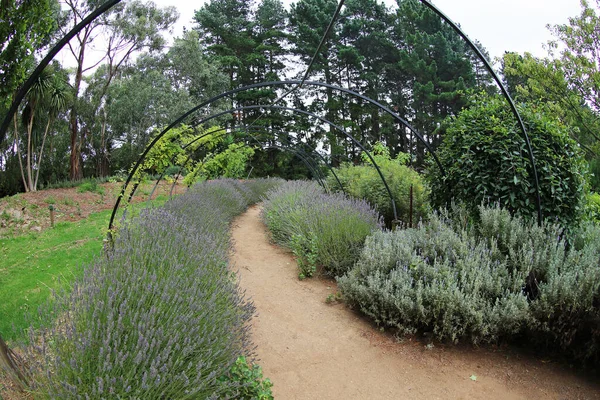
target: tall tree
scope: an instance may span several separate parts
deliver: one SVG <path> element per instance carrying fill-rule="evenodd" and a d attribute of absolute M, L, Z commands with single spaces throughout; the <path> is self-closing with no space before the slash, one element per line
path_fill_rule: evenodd
<path fill-rule="evenodd" d="M 505 53 L 502 59 L 502 74 L 506 84 L 512 96 L 521 101 L 531 103 L 544 102 L 562 122 L 571 127 L 571 135 L 587 152 L 589 156 L 595 156 L 594 146 L 600 139 L 600 120 L 597 114 L 586 101 L 582 95 L 570 85 L 561 60 L 545 58 L 537 58 L 528 53 L 521 55 L 514 53 Z"/>
<path fill-rule="evenodd" d="M 391 18 L 385 5 L 375 0 L 349 0 L 340 20 L 341 29 L 340 40 L 342 44 L 340 48 L 340 59 L 343 70 L 339 75 L 344 75 L 343 84 L 350 88 L 366 95 L 375 100 L 383 100 L 385 96 L 384 88 L 385 71 L 388 65 L 398 61 L 398 53 L 390 37 Z M 362 138 L 364 143 L 372 143 L 381 140 L 380 121 L 379 109 L 376 107 L 346 100 L 350 105 L 349 114 L 354 122 L 351 124 L 355 137 Z"/>
<path fill-rule="evenodd" d="M 232 89 L 249 81 L 247 65 L 251 64 L 250 56 L 253 52 L 255 45 L 252 35 L 251 8 L 252 2 L 248 0 L 213 0 L 205 4 L 196 12 L 194 19 L 197 24 L 195 28 L 199 33 L 200 40 L 208 52 L 217 62 L 229 77 L 229 88 Z"/>
<path fill-rule="evenodd" d="M 423 133 L 430 145 L 436 146 L 441 140 L 438 128 L 442 120 L 451 115 L 456 115 L 466 104 L 466 90 L 475 86 L 475 80 L 471 63 L 467 56 L 468 48 L 460 36 L 434 13 L 417 0 L 398 0 L 398 6 L 394 28 L 394 41 L 401 50 L 400 59 L 396 66 L 407 79 L 406 86 L 396 87 L 396 92 L 391 95 L 392 100 L 406 118 L 411 120 L 414 126 Z M 424 157 L 424 146 L 417 144 L 415 148 L 418 161 L 420 165 Z"/>
<path fill-rule="evenodd" d="M 292 54 L 298 57 L 302 64 L 299 70 L 303 73 L 309 65 L 333 16 L 338 4 L 336 0 L 300 0 L 296 3 L 291 5 L 289 21 L 290 39 L 292 46 Z M 339 53 L 337 43 L 339 43 L 339 24 L 336 24 L 334 29 L 330 33 L 319 54 L 315 57 L 310 77 L 322 77 L 326 84 L 340 84 L 339 65 Z M 307 97 L 315 97 L 309 109 L 317 112 L 324 110 L 328 120 L 336 123 L 341 106 L 340 98 L 334 94 L 333 90 L 326 88 L 325 97 L 321 98 L 319 92 L 308 92 Z M 330 126 L 326 134 L 326 144 L 329 148 L 329 153 L 334 165 L 338 165 L 344 155 L 344 148 L 335 129 Z M 316 135 L 323 130 L 319 126 L 314 131 Z"/>
<path fill-rule="evenodd" d="M 98 106 L 100 107 L 107 89 L 118 70 L 128 61 L 132 54 L 145 48 L 158 49 L 164 44 L 161 32 L 169 28 L 178 17 L 173 7 L 159 9 L 152 2 L 144 3 L 137 0 L 115 6 L 107 13 L 84 28 L 69 45 L 69 50 L 76 62 L 76 68 L 74 82 L 74 95 L 76 99 L 70 111 L 71 156 L 70 161 L 70 177 L 75 180 L 83 177 L 83 171 L 80 164 L 81 151 L 86 139 L 85 132 L 79 132 L 78 101 L 84 74 L 88 71 L 95 69 L 100 63 L 106 61 L 107 65 L 106 79 L 104 87 L 100 94 Z M 98 0 L 65 0 L 70 15 L 70 24 L 65 24 L 63 29 L 68 30 L 102 3 Z M 87 61 L 86 52 L 93 41 L 101 36 L 105 43 L 104 54 L 100 60 Z"/>
<path fill-rule="evenodd" d="M 596 12 L 600 5 L 600 0 L 595 0 L 596 8 L 592 7 L 587 0 L 581 0 L 582 11 L 579 16 L 570 18 L 568 24 L 548 26 L 557 40 L 549 43 L 550 55 L 559 57 L 564 74 L 570 88 L 579 93 L 587 104 L 594 110 L 596 114 L 600 115 L 600 34 L 600 18 Z"/>

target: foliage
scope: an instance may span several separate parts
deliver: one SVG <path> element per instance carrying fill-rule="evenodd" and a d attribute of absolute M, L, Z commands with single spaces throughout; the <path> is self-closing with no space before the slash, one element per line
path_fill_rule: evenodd
<path fill-rule="evenodd" d="M 588 0 L 581 0 L 582 9 L 579 16 L 569 18 L 569 24 L 551 26 L 550 28 L 557 41 L 549 42 L 551 56 L 560 55 L 560 62 L 570 88 L 580 94 L 588 105 L 594 109 L 596 116 L 600 111 L 600 67 L 597 62 L 597 56 L 600 49 L 600 38 L 590 32 L 596 32 L 600 27 L 600 18 L 597 13 L 597 8 L 600 4 L 597 0 L 595 9 Z"/>
<path fill-rule="evenodd" d="M 580 361 L 593 363 L 600 361 L 600 336 L 598 332 L 600 313 L 597 302 L 600 284 L 598 228 L 590 225 L 578 235 L 577 246 L 567 247 L 556 225 L 537 226 L 510 215 L 508 211 L 497 208 L 480 207 L 478 219 L 469 219 L 465 208 L 450 214 L 433 214 L 427 223 L 421 224 L 418 228 L 391 232 L 378 232 L 369 237 L 357 263 L 338 283 L 346 301 L 382 325 L 397 328 L 403 333 L 429 332 L 439 340 L 479 343 L 524 340 L 550 352 L 559 351 Z"/>
<path fill-rule="evenodd" d="M 437 166 L 432 163 L 429 172 L 432 203 L 439 208 L 448 205 L 453 199 L 464 202 L 473 211 L 482 203 L 498 203 L 512 212 L 527 218 L 536 218 L 537 206 L 532 168 L 524 139 L 517 123 L 506 102 L 500 98 L 482 95 L 472 102 L 471 106 L 447 122 L 444 140 L 437 154 L 447 174 L 443 177 Z M 576 223 L 582 211 L 581 195 L 584 191 L 584 162 L 580 151 L 576 144 L 569 136 L 567 127 L 549 113 L 543 105 L 522 105 L 518 107 L 528 132 L 538 173 L 542 212 L 545 219 L 551 221 L 557 220 L 565 227 Z"/>
<path fill-rule="evenodd" d="M 591 192 L 586 195 L 586 203 L 584 211 L 584 216 L 586 220 L 597 222 L 595 223 L 600 223 L 600 194 Z"/>
<path fill-rule="evenodd" d="M 102 195 L 104 194 L 104 190 L 102 186 L 98 186 L 98 184 L 97 180 L 91 179 L 93 180 L 88 180 L 82 183 L 78 186 L 77 191 L 80 193 L 88 192 L 97 193 Z"/>
<path fill-rule="evenodd" d="M 421 219 L 427 217 L 429 210 L 428 198 L 429 190 L 426 184 L 417 172 L 405 165 L 408 155 L 400 152 L 395 159 L 391 159 L 388 148 L 379 143 L 374 146 L 372 153 L 376 163 L 379 167 L 393 195 L 399 220 L 408 225 L 410 218 L 410 187 L 413 186 L 413 215 L 412 219 L 415 224 Z M 371 160 L 363 152 L 362 157 L 364 165 L 353 165 L 347 162 L 335 170 L 336 174 L 347 194 L 353 197 L 366 200 L 370 204 L 381 214 L 389 226 L 395 218 L 390 197 L 381 178 L 372 164 Z M 339 190 L 338 184 L 334 176 L 330 175 L 327 179 L 328 186 Z"/>
<path fill-rule="evenodd" d="M 34 2 L 3 1 L 0 10 L 0 106 L 7 106 L 18 88 L 26 79 L 27 74 L 34 62 L 34 53 L 46 45 L 57 28 L 57 18 L 60 8 L 58 1 L 54 0 L 42 0 Z M 6 139 L 0 138 L 0 144 Z"/>
<path fill-rule="evenodd" d="M 572 138 L 580 144 L 590 157 L 595 157 L 596 150 L 594 144 L 599 137 L 596 133 L 599 129 L 597 116 L 592 109 L 588 106 L 580 93 L 569 85 L 568 72 L 558 59 L 539 59 L 526 52 L 523 56 L 513 53 L 505 53 L 502 59 L 502 70 L 505 81 L 512 96 L 517 100 L 532 103 L 538 103 L 543 102 L 548 111 L 557 117 L 570 128 L 569 132 Z"/>
<path fill-rule="evenodd" d="M 241 143 L 233 143 L 228 145 L 227 149 L 217 154 L 210 154 L 206 156 L 204 160 L 198 162 L 185 178 L 183 183 L 190 185 L 195 181 L 207 179 L 215 179 L 219 177 L 230 178 L 245 178 L 248 160 L 253 156 L 254 152 L 253 148 Z"/>
<path fill-rule="evenodd" d="M 365 239 L 372 231 L 380 228 L 379 216 L 365 201 L 350 199 L 341 194 L 326 194 L 316 183 L 296 181 L 286 183 L 268 192 L 263 208 L 262 216 L 275 241 L 291 249 L 299 257 L 300 277 L 311 277 L 317 266 L 322 266 L 325 274 L 339 276 L 345 273 L 353 264 L 363 245 Z"/>
<path fill-rule="evenodd" d="M 244 210 L 253 191 L 238 182 L 224 180 L 196 185 L 184 195 L 176 197 L 161 208 L 147 210 L 119 230 L 113 249 L 84 269 L 83 277 L 74 283 L 72 292 L 60 294 L 44 314 L 55 316 L 54 323 L 36 336 L 31 329 L 32 353 L 28 355 L 35 392 L 48 397 L 99 397 L 221 398 L 226 393 L 257 385 L 252 381 L 223 383 L 218 378 L 227 374 L 238 358 L 250 350 L 247 322 L 253 313 L 253 307 L 241 293 L 227 265 L 229 246 L 229 221 Z"/>
<path fill-rule="evenodd" d="M 272 384 L 268 378 L 263 380 L 262 370 L 259 365 L 249 365 L 245 357 L 240 355 L 226 376 L 221 376 L 220 381 L 225 383 L 227 388 L 223 395 L 228 398 L 248 400 L 274 400 L 271 390 Z M 241 390 L 237 391 L 233 391 L 230 386 L 232 382 L 236 383 L 240 383 Z"/>
<path fill-rule="evenodd" d="M 198 149 L 204 146 L 208 149 L 213 149 L 222 139 L 222 135 L 213 134 L 213 132 L 221 131 L 220 127 L 213 127 L 206 130 L 198 128 L 192 128 L 186 125 L 182 125 L 178 127 L 170 129 L 166 134 L 162 136 L 154 146 L 150 149 L 143 162 L 138 169 L 137 175 L 141 176 L 142 172 L 148 172 L 152 174 L 162 174 L 169 168 L 175 165 L 186 167 L 185 163 L 189 162 L 194 152 Z"/>

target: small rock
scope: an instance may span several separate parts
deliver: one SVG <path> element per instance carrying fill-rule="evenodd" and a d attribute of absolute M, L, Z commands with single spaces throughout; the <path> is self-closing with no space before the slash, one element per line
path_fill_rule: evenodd
<path fill-rule="evenodd" d="M 13 219 L 20 219 L 24 216 L 23 215 L 22 211 L 16 209 L 12 209 L 10 208 L 6 210 L 6 213 L 10 215 Z"/>
<path fill-rule="evenodd" d="M 42 228 L 38 226 L 34 226 L 29 229 L 32 231 L 41 232 Z"/>

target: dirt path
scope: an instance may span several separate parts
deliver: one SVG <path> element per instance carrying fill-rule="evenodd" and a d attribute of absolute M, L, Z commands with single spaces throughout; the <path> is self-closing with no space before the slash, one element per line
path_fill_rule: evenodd
<path fill-rule="evenodd" d="M 313 279 L 298 281 L 295 262 L 290 253 L 269 243 L 264 225 L 260 221 L 258 207 L 253 207 L 233 223 L 234 252 L 231 260 L 239 270 L 242 286 L 253 299 L 259 314 L 253 321 L 253 337 L 264 374 L 274 382 L 273 391 L 276 399 L 433 399 L 600 399 L 600 386 L 563 367 L 504 350 L 447 347 L 438 345 L 426 347 L 423 342 L 407 340 L 400 344 L 389 335 L 377 331 L 373 326 L 342 304 L 326 304 L 326 297 L 335 290 L 333 281 Z"/>

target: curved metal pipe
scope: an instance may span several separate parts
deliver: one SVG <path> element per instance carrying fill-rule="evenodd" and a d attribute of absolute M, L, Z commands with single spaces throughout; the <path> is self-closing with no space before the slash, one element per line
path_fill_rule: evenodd
<path fill-rule="evenodd" d="M 111 216 L 110 227 L 114 220 L 114 216 L 119 203 L 133 175 L 150 150 L 168 131 L 176 126 L 189 116 L 198 110 L 223 98 L 239 92 L 267 86 L 279 86 L 291 84 L 298 84 L 302 81 L 294 80 L 285 80 L 287 81 L 264 82 L 237 88 L 220 94 L 192 108 L 172 122 L 151 141 L 134 166 L 132 171 L 124 184 L 116 203 Z M 381 109 L 385 111 L 412 131 L 431 153 L 440 169 L 442 176 L 446 174 L 439 160 L 434 152 L 418 131 L 417 131 L 406 121 L 387 107 L 376 101 L 351 90 L 324 83 L 308 81 L 303 83 L 306 85 L 324 87 L 354 95 L 377 106 Z"/>
<path fill-rule="evenodd" d="M 270 133 L 278 133 L 283 136 L 272 136 L 280 140 L 285 139 L 289 147 L 296 147 L 301 144 L 313 152 L 311 154 L 316 154 L 330 171 L 336 180 L 342 192 L 345 193 L 345 191 L 342 184 L 334 170 L 327 162 L 325 158 L 318 152 L 313 149 L 306 143 L 300 141 L 296 144 L 289 141 L 283 134 L 283 132 L 274 132 L 272 129 Z M 217 130 L 205 133 L 196 138 L 182 147 L 182 149 L 185 149 L 194 143 L 208 135 L 214 135 L 218 133 L 229 133 L 246 132 L 250 137 L 249 127 L 244 127 L 234 131 L 226 132 L 227 128 L 221 128 Z M 147 202 L 151 199 L 158 185 L 164 176 L 164 171 L 159 177 L 151 192 L 148 197 Z M 267 133 L 263 129 L 256 127 L 251 130 L 257 133 Z M 179 171 L 171 188 L 171 197 L 176 182 L 180 176 L 180 172 Z M 190 154 L 183 164 L 183 168 L 187 165 L 193 155 Z M 318 176 L 316 172 L 308 166 L 307 166 L 314 176 Z M 171 158 L 170 165 L 174 162 L 176 155 Z M 135 186 L 130 197 L 131 198 L 137 188 Z M 310 154 L 303 152 L 304 155 L 308 156 Z"/>
<path fill-rule="evenodd" d="M 325 118 L 310 112 L 287 107 L 271 105 L 258 105 L 241 107 L 220 112 L 204 118 L 193 126 L 197 126 L 219 117 L 223 115 L 245 110 L 249 109 L 266 108 L 280 109 L 287 110 L 307 115 L 319 119 L 320 121 L 328 124 L 343 134 L 362 150 L 365 152 L 376 169 L 384 185 L 392 203 L 392 208 L 394 212 L 394 219 L 397 220 L 397 214 L 393 195 L 379 167 L 367 149 L 351 135 L 342 128 Z M 165 128 L 149 145 L 140 157 L 131 171 L 115 203 L 109 223 L 109 230 L 112 229 L 113 222 L 122 197 L 123 197 L 127 187 L 136 172 L 150 150 L 167 131 L 172 128 Z M 168 125 L 171 127 L 174 123 Z M 190 114 L 189 111 L 186 116 Z M 178 120 L 182 118 L 181 116 Z"/>

